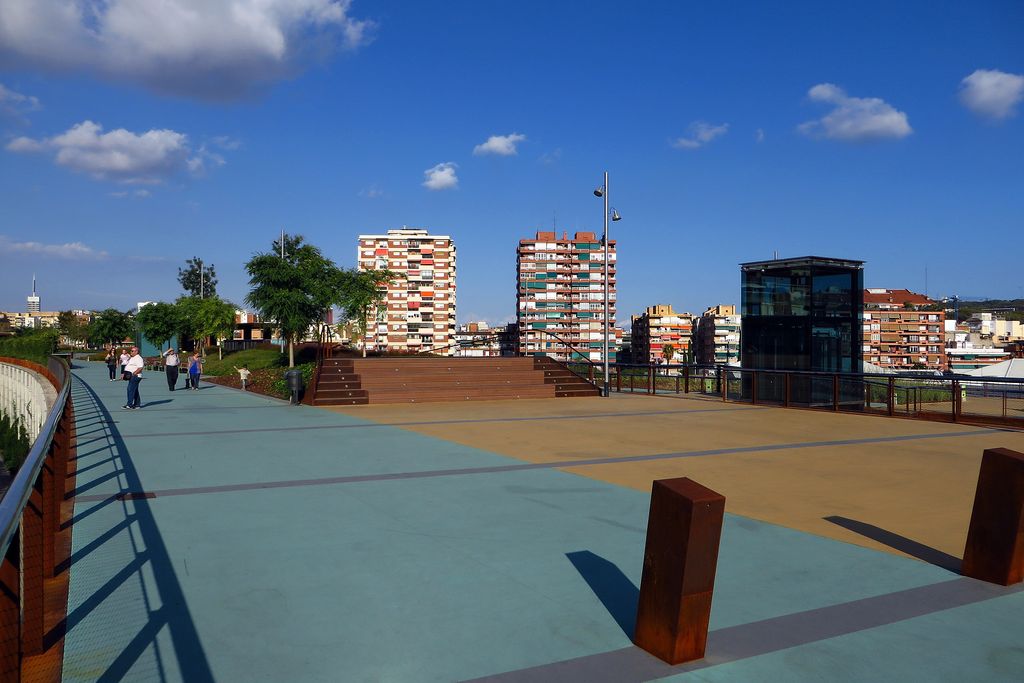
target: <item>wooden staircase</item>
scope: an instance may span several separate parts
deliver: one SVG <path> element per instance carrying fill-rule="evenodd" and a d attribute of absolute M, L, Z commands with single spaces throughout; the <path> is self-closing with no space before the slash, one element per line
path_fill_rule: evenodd
<path fill-rule="evenodd" d="M 325 359 L 311 403 L 318 406 L 418 402 L 450 402 L 454 401 L 597 396 L 601 393 L 594 385 L 578 376 L 556 361 L 545 357 L 537 358 L 519 357 L 472 358 L 407 357 L 358 359 L 346 358 Z"/>

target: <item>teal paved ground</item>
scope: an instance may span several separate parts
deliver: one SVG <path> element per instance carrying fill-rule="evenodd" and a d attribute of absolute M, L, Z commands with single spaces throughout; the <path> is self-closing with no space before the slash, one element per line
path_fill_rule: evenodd
<path fill-rule="evenodd" d="M 671 668 L 630 646 L 649 499 L 643 493 L 389 426 L 211 386 L 197 392 L 169 391 L 156 375 L 142 382 L 143 410 L 121 411 L 125 384 L 108 382 L 100 363 L 75 369 L 74 396 L 78 434 L 77 482 L 64 669 L 66 681 L 446 681 L 471 679 L 617 681 L 1020 681 L 1024 665 L 1024 592 L 981 584 L 930 564 L 728 514 L 722 540 L 707 659 L 694 665 Z"/>

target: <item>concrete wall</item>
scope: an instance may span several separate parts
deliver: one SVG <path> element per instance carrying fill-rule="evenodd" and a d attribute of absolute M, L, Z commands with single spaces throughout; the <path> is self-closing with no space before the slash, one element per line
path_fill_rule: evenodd
<path fill-rule="evenodd" d="M 49 411 L 56 401 L 56 390 L 47 378 L 41 374 L 21 366 L 0 362 L 0 409 L 9 415 L 16 415 L 22 418 L 28 431 L 30 439 L 35 440 L 38 436 Z"/>

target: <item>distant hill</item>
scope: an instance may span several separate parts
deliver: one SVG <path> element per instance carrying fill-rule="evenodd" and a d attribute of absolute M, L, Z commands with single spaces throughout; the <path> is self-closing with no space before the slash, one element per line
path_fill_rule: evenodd
<path fill-rule="evenodd" d="M 1007 300 L 991 299 L 983 300 L 960 300 L 958 321 L 963 321 L 975 313 L 986 312 L 994 312 L 1009 320 L 1016 320 L 1024 322 L 1024 299 L 1013 299 Z M 952 302 L 947 302 L 947 310 L 952 310 Z"/>

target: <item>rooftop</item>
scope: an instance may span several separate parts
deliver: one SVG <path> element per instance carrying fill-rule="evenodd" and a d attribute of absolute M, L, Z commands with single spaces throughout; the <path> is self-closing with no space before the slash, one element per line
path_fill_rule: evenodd
<path fill-rule="evenodd" d="M 742 270 L 748 270 L 774 268 L 788 268 L 804 266 L 827 266 L 858 269 L 863 267 L 864 261 L 858 260 L 813 256 L 797 257 L 740 263 Z"/>
<path fill-rule="evenodd" d="M 702 680 L 1010 680 L 1019 674 L 1024 590 L 983 584 L 957 575 L 982 449 L 1000 446 L 1024 451 L 1024 433 L 980 427 L 734 404 L 704 398 L 634 397 L 352 407 L 347 409 L 291 408 L 275 400 L 211 385 L 198 392 L 167 392 L 158 376 L 142 384 L 144 410 L 121 412 L 124 384 L 108 381 L 102 363 L 76 368 L 77 475 L 63 672 L 65 680 L 251 681 L 432 680 L 650 680 L 701 669 Z M 670 668 L 631 645 L 652 479 L 686 475 L 726 495 L 727 504 L 706 660 Z"/>

